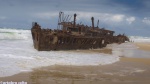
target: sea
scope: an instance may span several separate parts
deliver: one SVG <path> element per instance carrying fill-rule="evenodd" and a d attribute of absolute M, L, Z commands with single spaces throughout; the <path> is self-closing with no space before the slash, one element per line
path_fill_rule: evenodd
<path fill-rule="evenodd" d="M 107 46 L 106 48 L 111 48 L 112 50 L 112 54 L 106 54 L 97 52 L 91 53 L 81 52 L 82 50 L 61 51 L 38 51 L 33 47 L 33 43 L 32 39 L 31 32 L 30 30 L 21 29 L 9 28 L 0 28 L 0 77 L 10 76 L 21 72 L 25 72 L 32 71 L 33 68 L 44 67 L 42 66 L 61 65 L 81 66 L 88 66 L 105 65 L 114 63 L 120 60 L 120 56 L 143 58 L 150 58 L 150 52 L 142 51 L 143 50 L 138 50 L 138 48 L 133 42 L 139 42 L 150 43 L 150 37 L 133 36 L 129 36 L 129 37 L 132 42 L 127 42 L 122 44 L 112 44 Z M 87 50 L 87 52 L 89 51 L 91 50 Z"/>

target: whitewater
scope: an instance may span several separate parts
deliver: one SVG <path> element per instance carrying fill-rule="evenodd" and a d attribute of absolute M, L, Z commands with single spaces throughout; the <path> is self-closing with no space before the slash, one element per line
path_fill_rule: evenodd
<path fill-rule="evenodd" d="M 125 53 L 127 52 L 137 50 L 135 49 L 139 48 L 132 43 L 125 43 L 120 45 L 116 44 L 108 45 L 107 48 L 111 48 L 112 50 L 112 54 L 107 54 L 96 52 L 93 53 L 77 52 L 81 50 L 63 51 L 38 51 L 33 47 L 33 43 L 32 39 L 31 32 L 30 30 L 16 29 L 12 29 L 0 28 L 0 77 L 8 76 L 16 74 L 21 72 L 30 71 L 34 68 L 45 66 L 58 65 L 64 65 L 83 66 L 90 66 L 111 64 L 116 62 L 119 61 L 120 56 L 122 56 L 125 54 L 129 57 L 135 56 L 132 52 L 127 54 Z M 144 38 L 145 42 L 150 42 L 150 38 L 146 37 L 147 38 L 137 37 L 131 36 L 130 39 L 141 42 L 142 42 Z M 150 54 L 149 52 L 139 51 L 136 52 L 146 53 L 144 57 L 148 57 Z"/>

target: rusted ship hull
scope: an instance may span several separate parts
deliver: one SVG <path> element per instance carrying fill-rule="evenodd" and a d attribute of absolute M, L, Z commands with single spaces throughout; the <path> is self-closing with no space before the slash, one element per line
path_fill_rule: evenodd
<path fill-rule="evenodd" d="M 38 50 L 39 51 L 43 51 L 58 50 L 69 50 L 84 49 L 93 49 L 105 47 L 107 44 L 105 42 L 105 38 L 99 37 L 94 37 L 96 38 L 90 37 L 82 37 L 66 35 L 46 35 L 45 32 L 41 32 L 37 33 L 37 31 L 32 30 L 32 36 L 34 36 L 33 39 L 34 48 Z"/>

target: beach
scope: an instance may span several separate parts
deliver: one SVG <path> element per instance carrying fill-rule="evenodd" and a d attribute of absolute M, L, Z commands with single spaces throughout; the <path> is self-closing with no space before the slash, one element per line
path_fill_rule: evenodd
<path fill-rule="evenodd" d="M 29 72 L 22 72 L 18 74 L 16 74 L 12 76 L 4 77 L 0 77 L 0 81 L 13 81 L 17 82 L 24 81 L 28 83 L 29 84 L 149 84 L 150 82 L 150 59 L 148 58 L 134 58 L 121 56 L 120 59 L 121 60 L 114 63 L 105 65 L 97 65 L 93 66 L 91 65 L 81 66 L 63 65 L 56 65 L 34 68 L 33 71 Z M 149 44 L 141 43 L 134 43 L 138 48 L 139 50 L 150 51 L 150 47 Z M 110 49 L 103 49 L 100 51 L 102 54 L 102 51 L 108 54 L 111 54 Z M 94 52 L 98 52 L 98 50 L 91 50 L 90 53 Z"/>
<path fill-rule="evenodd" d="M 150 8 L 150 0 L 1 0 L 0 7 L 1 11 L 0 16 L 0 84 L 150 84 L 150 17 L 150 12 L 148 11 Z"/>

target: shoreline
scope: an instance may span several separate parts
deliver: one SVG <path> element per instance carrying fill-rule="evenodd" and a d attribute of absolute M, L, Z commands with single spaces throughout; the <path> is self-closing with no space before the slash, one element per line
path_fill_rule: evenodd
<path fill-rule="evenodd" d="M 136 58 L 120 57 L 120 61 L 116 62 L 116 63 L 104 65 L 92 66 L 70 66 L 56 65 L 38 68 L 34 68 L 33 71 L 29 72 L 23 72 L 12 76 L 4 77 L 0 77 L 0 81 L 13 81 L 17 82 L 24 81 L 29 83 L 27 84 L 101 84 L 99 83 L 106 84 L 118 84 L 122 83 L 135 84 L 140 83 L 138 84 L 145 83 L 143 84 L 148 84 L 150 83 L 149 79 L 150 81 L 149 75 L 150 77 L 150 59 L 144 58 Z M 138 49 L 146 51 L 150 51 L 150 47 L 147 46 L 147 44 L 137 43 L 134 44 L 139 47 Z M 111 55 L 110 50 L 106 51 L 101 50 L 100 52 L 104 52 Z M 95 50 L 92 52 L 98 52 L 100 51 Z"/>

